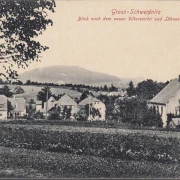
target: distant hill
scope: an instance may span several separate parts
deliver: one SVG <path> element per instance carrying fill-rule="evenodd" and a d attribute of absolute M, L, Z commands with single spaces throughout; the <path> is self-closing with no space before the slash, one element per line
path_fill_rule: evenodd
<path fill-rule="evenodd" d="M 32 81 L 41 82 L 43 83 L 48 82 L 57 83 L 60 79 L 66 83 L 79 84 L 83 84 L 101 86 L 102 84 L 102 86 L 106 84 L 109 85 L 113 82 L 115 83 L 113 84 L 124 84 L 125 81 L 127 85 L 127 79 L 121 79 L 115 76 L 97 72 L 90 71 L 76 66 L 51 66 L 49 67 L 39 68 L 29 71 L 23 73 L 19 75 L 23 82 L 25 82 L 30 79 Z M 128 83 L 130 80 L 131 79 L 128 79 Z"/>

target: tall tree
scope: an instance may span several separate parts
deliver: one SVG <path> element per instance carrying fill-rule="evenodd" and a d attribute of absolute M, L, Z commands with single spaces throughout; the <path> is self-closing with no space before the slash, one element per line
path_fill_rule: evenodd
<path fill-rule="evenodd" d="M 129 86 L 126 90 L 127 91 L 127 95 L 130 97 L 136 95 L 136 90 L 132 81 L 130 81 Z"/>
<path fill-rule="evenodd" d="M 108 89 L 107 85 L 104 85 L 104 86 L 103 90 L 106 91 L 108 91 Z"/>
<path fill-rule="evenodd" d="M 45 87 L 40 90 L 42 91 L 39 91 L 37 95 L 37 99 L 43 102 L 43 103 L 46 102 L 46 98 L 48 97 L 48 100 L 52 95 L 52 93 L 50 87 Z"/>
<path fill-rule="evenodd" d="M 48 18 L 48 12 L 54 12 L 55 4 L 55 0 L 0 0 L 0 42 L 0 63 L 4 70 L 0 74 L 7 78 L 13 78 L 17 77 L 16 67 L 21 68 L 19 67 L 26 68 L 33 61 L 40 61 L 39 59 L 41 52 L 46 50 L 49 48 L 40 44 L 39 42 L 34 39 L 41 34 L 42 34 L 49 24 L 51 25 L 53 24 L 52 20 Z"/>
<path fill-rule="evenodd" d="M 88 97 L 87 93 L 83 92 L 80 97 L 79 102 L 80 102 Z"/>

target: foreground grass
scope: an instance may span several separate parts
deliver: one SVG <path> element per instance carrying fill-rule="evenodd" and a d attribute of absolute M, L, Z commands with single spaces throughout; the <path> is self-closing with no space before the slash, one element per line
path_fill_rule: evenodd
<path fill-rule="evenodd" d="M 180 167 L 177 163 L 165 164 L 155 162 L 141 161 L 134 161 L 120 160 L 108 158 L 104 158 L 89 156 L 81 156 L 63 153 L 58 153 L 46 152 L 34 150 L 29 150 L 14 148 L 10 148 L 0 147 L 0 177 L 28 177 L 67 178 L 73 177 L 76 178 L 91 178 L 95 177 L 98 178 L 102 177 L 121 178 L 180 178 Z"/>

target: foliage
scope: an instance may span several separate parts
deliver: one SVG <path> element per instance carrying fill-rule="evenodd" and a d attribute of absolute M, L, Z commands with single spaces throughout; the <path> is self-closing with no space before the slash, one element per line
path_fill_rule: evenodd
<path fill-rule="evenodd" d="M 80 97 L 79 102 L 80 102 L 88 97 L 87 93 L 83 92 Z"/>
<path fill-rule="evenodd" d="M 108 89 L 107 85 L 104 85 L 104 86 L 103 90 L 106 91 L 108 91 Z"/>
<path fill-rule="evenodd" d="M 7 85 L 5 85 L 1 88 L 0 89 L 0 94 L 2 94 L 6 96 L 7 97 L 12 97 L 13 95 L 13 94 L 10 89 Z"/>
<path fill-rule="evenodd" d="M 4 82 L 0 77 L 0 84 L 4 84 Z"/>
<path fill-rule="evenodd" d="M 35 112 L 33 116 L 34 119 L 44 119 L 45 117 L 42 112 L 38 112 L 40 111 L 36 112 Z"/>
<path fill-rule="evenodd" d="M 61 116 L 61 109 L 58 105 L 58 107 L 55 107 L 51 108 L 48 112 L 49 114 L 48 119 L 51 120 L 60 120 L 61 118 L 60 114 Z"/>
<path fill-rule="evenodd" d="M 127 94 L 129 97 L 137 95 L 136 94 L 136 90 L 132 81 L 130 81 L 129 86 L 126 90 L 127 92 Z"/>
<path fill-rule="evenodd" d="M 118 91 L 118 87 L 117 89 L 113 84 L 112 82 L 110 89 L 109 87 L 109 91 L 113 92 L 114 90 L 115 92 Z M 105 86 L 104 89 L 105 91 Z"/>
<path fill-rule="evenodd" d="M 32 61 L 38 61 L 41 53 L 49 48 L 40 44 L 40 42 L 36 41 L 35 38 L 42 34 L 49 24 L 51 25 L 53 24 L 52 20 L 48 19 L 48 11 L 54 12 L 55 3 L 54 0 L 33 0 L 29 1 L 25 0 L 7 0 L 9 1 L 0 0 L 0 21 L 1 19 L 0 29 L 1 33 L 0 34 L 1 41 L 0 48 L 1 51 L 0 56 L 0 62 L 3 66 L 5 71 L 0 73 L 2 75 L 6 77 L 14 78 L 17 76 L 17 72 L 15 70 L 16 67 L 20 68 L 20 67 L 24 68 L 28 66 Z"/>
<path fill-rule="evenodd" d="M 25 92 L 23 88 L 20 86 L 16 86 L 13 91 L 14 94 L 23 94 Z"/>
<path fill-rule="evenodd" d="M 144 100 L 137 98 L 127 98 L 122 100 L 120 99 L 116 101 L 116 106 L 115 113 L 120 117 L 121 117 L 123 122 L 125 122 L 136 125 L 141 126 L 141 125 L 146 126 L 151 126 L 161 127 L 162 125 L 162 120 L 160 115 L 158 112 L 151 108 L 149 110 L 146 99 Z"/>
<path fill-rule="evenodd" d="M 9 114 L 13 109 L 13 107 L 10 101 L 7 101 L 7 108 Z"/>
<path fill-rule="evenodd" d="M 63 119 L 69 119 L 71 117 L 71 113 L 72 109 L 67 107 L 68 106 L 64 106 L 62 114 Z"/>
<path fill-rule="evenodd" d="M 169 82 L 165 83 L 159 83 L 150 79 L 145 80 L 147 81 L 143 81 L 139 83 L 138 84 L 136 88 L 136 93 L 139 98 L 147 99 L 147 100 L 151 99 L 161 91 L 168 83 Z"/>
<path fill-rule="evenodd" d="M 19 80 L 12 82 L 13 85 L 23 85 L 23 82 Z"/>
<path fill-rule="evenodd" d="M 34 115 L 36 110 L 33 106 L 35 103 L 33 99 L 32 98 L 26 107 L 26 111 L 28 115 L 27 114 L 27 118 L 33 118 Z"/>
<path fill-rule="evenodd" d="M 38 92 L 37 97 L 38 100 L 43 102 L 43 105 L 45 101 L 46 103 L 47 99 L 49 99 L 52 95 L 52 93 L 50 87 L 44 87 L 41 89 L 42 90 Z"/>
<path fill-rule="evenodd" d="M 90 105 L 88 104 L 86 105 L 85 106 L 85 116 L 86 118 L 91 117 L 94 119 L 99 118 L 101 118 L 101 114 L 100 114 L 99 110 L 93 107 L 91 103 Z"/>

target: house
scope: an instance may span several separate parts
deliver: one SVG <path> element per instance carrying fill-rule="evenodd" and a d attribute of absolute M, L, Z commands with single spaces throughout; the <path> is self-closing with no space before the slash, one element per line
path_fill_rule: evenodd
<path fill-rule="evenodd" d="M 169 127 L 173 128 L 177 128 L 175 127 L 180 126 L 180 118 L 172 118 L 172 120 L 169 124 Z"/>
<path fill-rule="evenodd" d="M 16 98 L 18 97 L 14 97 L 12 98 L 8 98 L 8 100 L 11 104 L 13 109 L 10 111 L 11 116 L 14 117 L 22 116 L 26 115 L 26 100 L 22 97 L 20 97 Z"/>
<path fill-rule="evenodd" d="M 94 117 L 93 119 L 91 115 L 89 115 L 89 119 L 98 120 L 105 120 L 105 116 L 106 108 L 105 104 L 98 99 L 94 97 L 90 96 L 87 97 L 87 98 L 81 101 L 78 105 L 80 109 L 80 111 L 85 111 L 85 106 L 88 105 L 92 105 L 90 106 L 98 110 L 99 110 L 101 117 Z"/>
<path fill-rule="evenodd" d="M 36 101 L 36 112 L 43 110 L 42 109 L 42 101 Z"/>
<path fill-rule="evenodd" d="M 4 95 L 0 95 L 0 120 L 6 120 L 7 118 L 8 107 L 7 104 L 8 100 L 7 102 L 7 97 Z"/>
<path fill-rule="evenodd" d="M 111 97 L 112 96 L 119 96 L 124 97 L 125 96 L 125 92 L 121 90 L 120 91 L 110 92 L 106 95 L 109 96 Z"/>
<path fill-rule="evenodd" d="M 56 106 L 57 102 L 54 97 L 51 96 L 48 100 L 47 103 L 48 101 L 47 106 L 47 110 L 49 110 L 54 107 Z M 46 101 L 44 104 L 44 109 L 46 109 Z"/>
<path fill-rule="evenodd" d="M 63 96 L 57 101 L 56 106 L 58 106 L 63 110 L 66 105 L 67 108 L 71 108 L 71 114 L 74 114 L 78 111 L 77 104 L 73 99 L 74 98 L 72 98 L 68 95 L 66 94 Z"/>
<path fill-rule="evenodd" d="M 167 115 L 169 114 L 180 115 L 180 75 L 179 78 L 175 79 L 174 79 L 163 89 L 151 100 L 149 101 L 149 105 L 150 107 L 154 107 L 161 115 L 163 123 L 163 127 L 166 127 L 167 125 Z"/>

